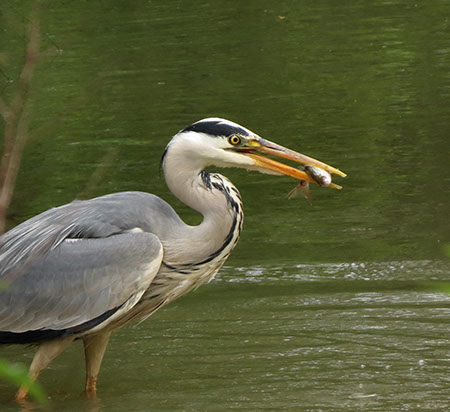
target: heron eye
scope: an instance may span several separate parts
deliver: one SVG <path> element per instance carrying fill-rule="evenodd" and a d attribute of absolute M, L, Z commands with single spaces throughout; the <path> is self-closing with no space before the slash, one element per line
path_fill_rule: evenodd
<path fill-rule="evenodd" d="M 232 145 L 237 145 L 241 143 L 241 139 L 240 137 L 236 135 L 231 135 L 229 139 L 229 143 Z"/>

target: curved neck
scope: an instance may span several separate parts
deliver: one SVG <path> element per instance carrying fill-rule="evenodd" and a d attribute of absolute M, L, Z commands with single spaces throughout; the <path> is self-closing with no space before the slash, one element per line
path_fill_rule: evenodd
<path fill-rule="evenodd" d="M 169 150 L 164 159 L 163 168 L 166 182 L 172 193 L 184 203 L 203 215 L 203 222 L 197 226 L 186 225 L 185 230 L 177 234 L 176 246 L 169 247 L 168 253 L 176 255 L 178 261 L 189 262 L 200 262 L 219 251 L 223 250 L 228 255 L 238 239 L 242 225 L 243 214 L 239 193 L 235 187 L 224 177 L 220 175 L 207 173 L 203 168 L 207 165 L 191 163 L 178 156 L 172 155 Z M 184 257 L 182 250 L 189 250 Z"/>

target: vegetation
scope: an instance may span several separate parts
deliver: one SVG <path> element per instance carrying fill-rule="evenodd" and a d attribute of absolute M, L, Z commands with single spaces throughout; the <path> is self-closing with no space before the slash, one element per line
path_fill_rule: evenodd
<path fill-rule="evenodd" d="M 3 142 L 3 152 L 0 165 L 0 234 L 5 232 L 7 211 L 12 198 L 23 151 L 28 139 L 28 123 L 29 115 L 27 99 L 34 70 L 39 57 L 39 46 L 40 34 L 37 10 L 34 11 L 29 21 L 28 30 L 28 41 L 25 54 L 25 60 L 18 84 L 10 102 L 7 102 L 0 96 L 0 113 L 4 120 L 5 128 Z M 43 404 L 46 400 L 46 396 L 38 383 L 32 381 L 25 367 L 21 365 L 9 363 L 0 359 L 0 377 L 18 386 L 28 386 L 30 395 L 38 402 Z M 1 284 L 0 288 L 8 287 L 8 284 Z"/>

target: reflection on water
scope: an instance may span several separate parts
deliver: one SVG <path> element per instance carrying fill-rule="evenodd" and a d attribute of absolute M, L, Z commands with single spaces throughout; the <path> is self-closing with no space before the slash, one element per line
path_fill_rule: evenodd
<path fill-rule="evenodd" d="M 348 408 L 352 410 L 397 409 L 445 409 L 449 406 L 448 393 L 450 362 L 448 355 L 448 333 L 450 309 L 450 295 L 439 291 L 439 283 L 448 279 L 445 265 L 440 262 L 403 262 L 348 264 L 313 264 L 290 267 L 225 268 L 217 280 L 169 306 L 143 323 L 126 326 L 114 335 L 106 357 L 100 383 L 100 410 L 120 411 L 131 407 L 135 410 L 164 409 L 206 410 L 241 409 L 293 409 Z M 92 405 L 85 402 L 82 393 L 83 375 L 81 345 L 74 345 L 42 377 L 42 383 L 49 389 L 53 407 L 76 411 Z M 10 356 L 25 362 L 32 354 L 23 355 L 23 349 L 7 348 Z M 1 388 L 3 403 L 12 389 L 3 384 Z M 438 283 L 422 282 L 424 270 Z M 10 403 L 8 410 L 16 410 Z"/>
<path fill-rule="evenodd" d="M 149 363 L 140 367 L 147 383 L 134 394 L 158 408 L 167 403 L 173 408 L 207 409 L 218 405 L 222 408 L 253 409 L 302 408 L 306 409 L 331 408 L 369 409 L 376 408 L 442 408 L 448 405 L 447 391 L 450 368 L 447 337 L 450 311 L 450 296 L 408 284 L 402 286 L 392 277 L 385 282 L 338 281 L 339 265 L 311 265 L 295 269 L 290 268 L 243 270 L 226 269 L 217 282 L 200 290 L 154 318 L 151 324 L 142 324 L 132 329 L 138 340 L 133 349 Z M 400 274 L 402 265 L 414 272 L 414 262 L 399 263 L 396 273 Z M 446 274 L 438 267 L 432 267 L 436 277 L 440 279 Z M 119 345 L 126 340 L 125 332 L 117 337 Z M 419 263 L 415 274 L 421 272 L 424 261 Z M 330 277 L 335 281 L 327 281 L 325 272 L 333 272 Z M 389 265 L 379 265 L 378 269 L 383 272 Z M 230 281 L 234 278 L 240 279 L 239 285 Z M 191 402 L 185 404 L 187 393 Z M 390 291 L 389 282 L 395 283 Z"/>
<path fill-rule="evenodd" d="M 362 262 L 340 263 L 298 264 L 291 266 L 275 267 L 225 267 L 218 281 L 237 282 L 258 282 L 277 281 L 281 279 L 306 281 L 321 280 L 356 280 L 379 281 L 422 281 L 426 279 L 430 281 L 437 280 L 445 281 L 448 275 L 448 263 L 444 261 L 391 261 L 387 262 Z"/>

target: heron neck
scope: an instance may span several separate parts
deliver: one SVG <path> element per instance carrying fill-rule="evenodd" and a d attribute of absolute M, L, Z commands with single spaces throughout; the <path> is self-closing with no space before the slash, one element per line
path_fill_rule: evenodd
<path fill-rule="evenodd" d="M 209 174 L 200 167 L 182 168 L 176 164 L 169 158 L 164 161 L 164 173 L 167 184 L 172 193 L 184 203 L 203 215 L 203 222 L 197 226 L 186 226 L 186 234 L 181 236 L 180 242 L 184 237 L 189 244 L 190 255 L 196 255 L 195 259 L 202 259 L 219 250 L 231 235 L 234 244 L 239 236 L 242 223 L 242 208 L 238 191 L 225 177 L 217 174 Z M 198 254 L 193 250 L 198 248 Z M 181 173 L 175 171 L 183 169 Z"/>

